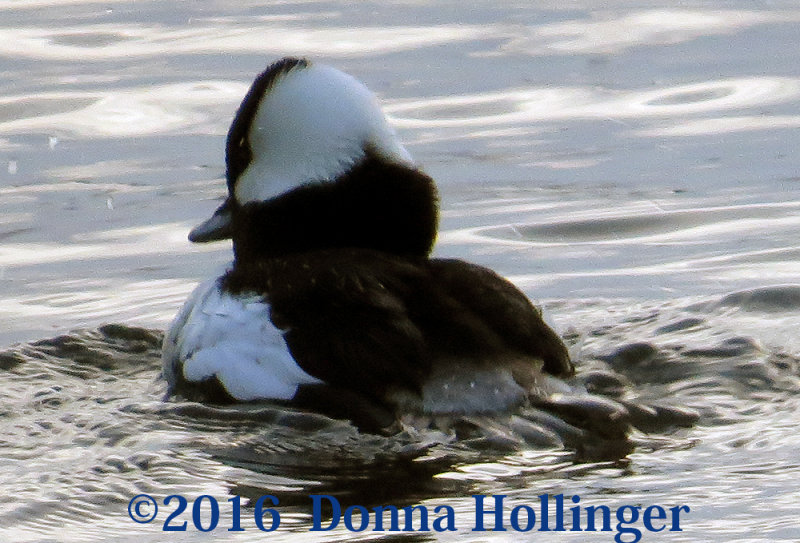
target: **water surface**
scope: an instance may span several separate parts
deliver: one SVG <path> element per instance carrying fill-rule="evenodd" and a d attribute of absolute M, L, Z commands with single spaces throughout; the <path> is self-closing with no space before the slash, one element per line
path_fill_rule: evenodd
<path fill-rule="evenodd" d="M 645 541 L 758 541 L 797 540 L 798 470 L 800 275 L 799 171 L 800 81 L 796 60 L 800 11 L 794 2 L 695 1 L 675 3 L 617 0 L 598 10 L 591 2 L 308 2 L 168 3 L 149 1 L 38 0 L 0 3 L 0 283 L 1 314 L 0 531 L 2 541 L 144 541 L 348 539 L 354 535 L 341 527 L 329 533 L 309 534 L 309 493 L 335 494 L 343 503 L 451 505 L 464 520 L 475 514 L 471 494 L 503 494 L 524 503 L 543 493 L 580 495 L 583 504 L 689 504 L 684 531 L 646 535 Z M 638 448 L 623 461 L 574 464 L 569 451 L 465 449 L 454 444 L 424 452 L 416 439 L 361 436 L 346 424 L 264 407 L 222 411 L 187 403 L 163 403 L 158 358 L 160 334 L 196 283 L 226 266 L 230 245 L 190 246 L 186 232 L 215 208 L 224 194 L 222 151 L 227 126 L 250 81 L 267 63 L 286 54 L 310 56 L 350 72 L 377 92 L 407 148 L 441 186 L 442 226 L 436 253 L 482 263 L 509 277 L 538 302 L 573 345 L 583 372 L 609 370 L 626 377 L 628 394 L 641 401 L 686 406 L 701 414 L 695 427 L 635 436 Z M 224 506 L 230 496 L 278 495 L 285 521 L 274 534 L 226 531 L 162 533 L 160 524 L 136 525 L 127 517 L 127 501 L 138 493 L 212 495 Z M 456 532 L 421 537 L 463 541 L 488 539 L 463 521 Z M 561 541 L 612 541 L 613 533 L 536 535 Z"/>

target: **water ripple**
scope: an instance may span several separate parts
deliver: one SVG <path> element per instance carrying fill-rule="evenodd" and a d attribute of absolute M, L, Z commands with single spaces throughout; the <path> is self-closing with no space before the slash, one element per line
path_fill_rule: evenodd
<path fill-rule="evenodd" d="M 771 13 L 760 11 L 718 9 L 714 10 L 664 9 L 634 10 L 617 13 L 599 14 L 594 17 L 540 25 L 528 29 L 501 47 L 502 51 L 535 55 L 552 54 L 556 52 L 563 54 L 615 54 L 638 46 L 675 44 L 707 36 L 731 33 L 741 29 L 768 23 L 798 21 L 800 14 L 795 10 Z"/>
<path fill-rule="evenodd" d="M 560 120 L 597 118 L 622 120 L 641 118 L 677 117 L 689 114 L 701 114 L 790 102 L 800 96 L 800 78 L 762 76 L 756 77 L 707 81 L 652 90 L 614 92 L 606 89 L 569 87 L 534 88 L 477 94 L 394 101 L 386 108 L 396 126 L 407 128 L 492 127 Z"/>
<path fill-rule="evenodd" d="M 311 27 L 296 25 L 290 27 L 256 19 L 246 26 L 240 25 L 240 20 L 213 19 L 196 19 L 191 27 L 152 26 L 144 24 L 86 24 L 71 28 L 58 28 L 27 26 L 0 28 L 0 55 L 6 56 L 75 62 L 100 61 L 116 57 L 161 57 L 166 43 L 170 43 L 170 55 L 184 55 L 226 52 L 233 54 L 254 53 L 277 56 L 303 51 L 307 55 L 368 56 L 487 38 L 496 35 L 491 26 L 447 24 L 426 26 L 358 27 Z M 360 37 L 356 40 L 351 38 L 355 33 Z M 268 41 L 263 40 L 265 35 L 271 36 Z"/>

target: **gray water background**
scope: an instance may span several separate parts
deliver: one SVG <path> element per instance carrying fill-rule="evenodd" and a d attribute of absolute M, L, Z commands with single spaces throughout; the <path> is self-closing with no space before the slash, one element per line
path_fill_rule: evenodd
<path fill-rule="evenodd" d="M 795 541 L 800 537 L 798 473 L 800 266 L 799 238 L 800 6 L 791 1 L 585 2 L 176 2 L 63 0 L 0 1 L 0 348 L 0 541 L 145 541 L 350 539 L 348 530 L 309 535 L 308 494 L 324 490 L 352 503 L 451 504 L 467 520 L 475 509 L 470 494 L 505 494 L 523 503 L 543 493 L 580 495 L 584 504 L 689 504 L 693 509 L 681 533 L 646 534 L 645 541 Z M 436 253 L 482 263 L 511 278 L 544 308 L 557 327 L 576 340 L 584 369 L 607 361 L 630 378 L 639 397 L 693 407 L 702 414 L 697 427 L 646 437 L 625 463 L 574 464 L 561 452 L 530 450 L 463 458 L 457 463 L 399 466 L 392 460 L 397 443 L 365 440 L 339 425 L 297 430 L 290 419 L 204 411 L 189 404 L 163 404 L 157 357 L 158 330 L 163 330 L 195 283 L 219 271 L 230 259 L 229 245 L 190 246 L 185 233 L 216 207 L 223 195 L 223 141 L 230 119 L 254 75 L 282 55 L 303 55 L 335 65 L 361 79 L 376 92 L 412 156 L 440 183 L 443 224 Z M 160 524 L 135 525 L 126 514 L 128 499 L 139 493 L 215 496 L 222 505 L 232 495 L 280 494 L 286 521 L 275 534 L 225 532 L 163 533 Z M 448 540 L 514 539 L 514 534 L 472 534 L 465 519 L 456 533 L 419 536 Z M 613 541 L 613 534 L 536 534 L 543 541 Z M 616 355 L 633 345 L 641 347 L 632 361 Z"/>

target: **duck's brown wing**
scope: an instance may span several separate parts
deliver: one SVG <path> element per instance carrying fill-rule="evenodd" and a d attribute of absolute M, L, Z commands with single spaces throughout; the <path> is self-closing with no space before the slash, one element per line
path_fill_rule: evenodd
<path fill-rule="evenodd" d="M 445 388 L 450 375 L 473 372 L 477 380 L 502 365 L 503 375 L 537 374 L 542 370 L 558 377 L 573 372 L 567 351 L 559 337 L 543 321 L 539 312 L 515 286 L 488 269 L 456 260 L 411 259 L 364 249 L 313 252 L 276 259 L 267 259 L 247 268 L 237 267 L 225 279 L 231 290 L 253 290 L 266 293 L 273 323 L 283 330 L 293 357 L 303 370 L 337 389 L 350 391 L 389 407 L 404 399 L 425 401 L 431 376 Z M 478 409 L 484 404 L 478 389 L 473 399 L 463 404 Z M 516 390 L 498 405 L 511 406 L 519 395 Z"/>
<path fill-rule="evenodd" d="M 506 279 L 489 269 L 459 260 L 449 259 L 435 259 L 430 262 L 431 274 L 440 291 L 463 308 L 463 319 L 473 320 L 472 328 L 485 330 L 482 334 L 475 336 L 476 345 L 468 345 L 473 349 L 493 349 L 499 352 L 513 352 L 542 359 L 544 371 L 554 376 L 565 377 L 573 374 L 574 370 L 566 347 L 559 336 L 545 323 L 540 312 L 520 290 Z"/>
<path fill-rule="evenodd" d="M 237 267 L 226 276 L 227 285 L 234 290 L 253 290 L 266 293 L 273 323 L 284 331 L 286 341 L 296 362 L 308 373 L 333 386 L 356 391 L 381 400 L 389 390 L 396 388 L 417 390 L 430 369 L 430 357 L 426 338 L 410 309 L 429 281 L 427 269 L 420 263 L 374 251 L 356 250 L 320 251 L 264 260 L 245 268 Z"/>

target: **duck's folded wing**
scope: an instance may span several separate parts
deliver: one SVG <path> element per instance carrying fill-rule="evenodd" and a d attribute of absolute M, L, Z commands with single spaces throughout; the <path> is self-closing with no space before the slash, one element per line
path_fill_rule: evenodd
<path fill-rule="evenodd" d="M 495 349 L 499 352 L 515 352 L 543 360 L 546 373 L 557 376 L 567 376 L 575 372 L 567 350 L 561 339 L 543 319 L 541 313 L 521 291 L 506 279 L 489 269 L 459 260 L 447 259 L 432 259 L 430 263 L 431 273 L 438 289 L 461 307 L 462 318 L 474 320 L 473 326 L 484 330 L 483 334 L 471 336 L 479 338 L 480 344 L 471 346 L 471 349 Z"/>
<path fill-rule="evenodd" d="M 264 261 L 253 267 L 238 267 L 227 276 L 227 283 L 233 289 L 254 289 L 265 292 L 271 308 L 271 321 L 282 330 L 294 358 L 304 371 L 332 386 L 356 391 L 381 400 L 390 391 L 398 389 L 419 389 L 429 366 L 428 349 L 424 335 L 410 310 L 408 298 L 420 290 L 425 278 L 425 270 L 402 259 L 364 251 L 337 251 L 329 253 L 323 252 Z M 269 278 L 269 284 L 252 284 L 258 278 Z"/>
<path fill-rule="evenodd" d="M 246 267 L 238 265 L 225 279 L 230 290 L 264 292 L 271 308 L 271 322 L 281 330 L 295 360 L 304 371 L 331 386 L 352 390 L 382 402 L 406 392 L 422 395 L 431 376 L 445 383 L 452 372 L 471 372 L 477 375 L 503 367 L 516 376 L 546 372 L 560 377 L 573 371 L 566 349 L 559 337 L 543 321 L 539 312 L 517 288 L 488 269 L 454 260 L 417 260 L 366 250 L 339 250 L 268 259 Z"/>

